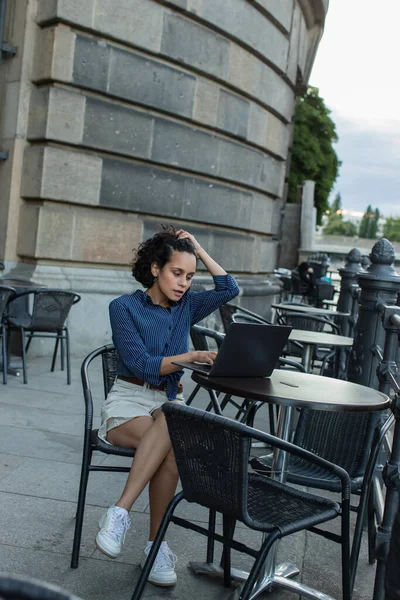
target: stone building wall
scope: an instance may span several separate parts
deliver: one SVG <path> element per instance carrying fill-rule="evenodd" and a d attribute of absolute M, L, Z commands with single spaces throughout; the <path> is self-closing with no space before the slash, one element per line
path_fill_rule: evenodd
<path fill-rule="evenodd" d="M 322 30 L 328 3 L 318 0 L 22 0 L 7 3 L 8 39 L 19 47 L 17 56 L 0 65 L 0 83 L 3 93 L 0 145 L 10 147 L 10 159 L 0 166 L 2 183 L 0 258 L 5 258 L 8 271 L 26 274 L 45 284 L 86 292 L 84 300 L 74 310 L 81 348 L 94 345 L 93 328 L 101 344 L 109 334 L 107 327 L 92 328 L 87 337 L 81 326 L 89 308 L 103 319 L 109 299 L 133 288 L 127 268 L 133 248 L 166 221 L 191 230 L 217 260 L 233 273 L 240 275 L 245 287 L 267 278 L 276 266 L 295 95 L 307 82 Z"/>

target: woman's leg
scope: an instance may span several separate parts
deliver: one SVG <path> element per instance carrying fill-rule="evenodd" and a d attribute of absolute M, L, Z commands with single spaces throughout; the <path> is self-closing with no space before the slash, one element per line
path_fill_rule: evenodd
<path fill-rule="evenodd" d="M 176 488 L 177 478 L 175 462 L 172 456 L 168 456 L 172 448 L 164 415 L 159 409 L 153 417 L 138 417 L 108 432 L 107 438 L 111 443 L 127 447 L 136 447 L 136 452 L 128 478 L 121 496 L 116 505 L 129 511 L 137 498 L 162 465 L 161 473 L 156 478 L 155 488 L 163 496 L 168 489 Z M 155 500 L 154 490 L 150 498 L 151 505 Z M 173 482 L 169 482 L 169 477 L 173 477 Z M 161 485 L 166 486 L 161 491 Z M 156 507 L 156 517 L 159 512 Z"/>
<path fill-rule="evenodd" d="M 160 525 L 168 505 L 176 493 L 176 489 L 179 477 L 174 454 L 172 448 L 152 478 L 149 487 L 150 511 L 150 524 L 149 541 L 153 541 Z"/>

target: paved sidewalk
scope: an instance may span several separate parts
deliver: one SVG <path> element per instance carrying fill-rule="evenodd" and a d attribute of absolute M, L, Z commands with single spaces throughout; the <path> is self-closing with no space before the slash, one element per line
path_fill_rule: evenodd
<path fill-rule="evenodd" d="M 21 378 L 9 376 L 8 386 L 0 386 L 0 570 L 32 577 L 56 584 L 86 600 L 129 600 L 139 572 L 138 564 L 146 540 L 148 521 L 148 500 L 146 490 L 135 504 L 132 515 L 132 527 L 128 534 L 121 559 L 112 561 L 95 549 L 94 539 L 98 529 L 98 521 L 103 511 L 117 499 L 125 481 L 126 474 L 106 473 L 92 473 L 89 482 L 82 541 L 80 567 L 74 571 L 69 568 L 80 469 L 84 408 L 79 371 L 81 359 L 73 359 L 72 386 L 66 385 L 66 374 L 59 371 L 49 373 L 51 357 L 29 360 L 29 382 L 25 386 Z M 305 583 L 340 599 L 340 546 L 311 534 L 302 533 L 291 537 L 280 545 L 279 553 L 285 560 L 293 560 L 301 570 L 300 579 Z M 172 548 L 178 555 L 178 582 L 175 588 L 165 589 L 147 586 L 144 598 L 164 598 L 184 600 L 194 596 L 211 600 L 228 599 L 231 592 L 218 583 L 194 576 L 187 568 L 188 560 L 202 560 L 205 556 L 205 538 L 172 525 L 168 537 Z M 364 541 L 353 600 L 371 600 L 373 587 L 374 568 L 367 564 L 365 539 Z M 207 523 L 207 513 L 200 506 L 181 504 L 179 513 L 200 522 Z M 102 387 L 101 375 L 94 378 L 95 425 L 99 424 Z M 248 543 L 258 544 L 261 536 L 239 525 L 237 537 Z M 252 561 L 249 557 L 233 552 L 233 566 L 248 568 Z M 271 599 L 290 600 L 298 597 L 282 591 L 274 591 L 267 596 Z M 100 456 L 98 462 L 124 464 L 125 459 Z M 205 393 L 197 397 L 194 405 L 204 408 L 208 397 Z M 262 430 L 266 412 L 260 410 L 255 424 Z M 191 380 L 185 375 L 185 391 L 192 389 Z"/>

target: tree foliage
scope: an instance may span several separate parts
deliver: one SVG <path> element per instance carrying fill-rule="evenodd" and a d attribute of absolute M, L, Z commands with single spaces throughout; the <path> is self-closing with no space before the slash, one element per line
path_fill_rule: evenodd
<path fill-rule="evenodd" d="M 332 203 L 330 207 L 328 221 L 326 225 L 323 230 L 325 235 L 332 235 L 353 236 L 357 235 L 357 228 L 352 222 L 343 220 L 342 211 L 342 206 L 340 193 L 338 193 Z"/>
<path fill-rule="evenodd" d="M 378 222 L 380 217 L 380 212 L 378 208 L 373 209 L 371 205 L 369 205 L 363 215 L 362 219 L 360 223 L 359 232 L 359 238 L 374 239 L 377 237 L 378 226 Z"/>
<path fill-rule="evenodd" d="M 340 162 L 334 149 L 333 144 L 338 141 L 335 125 L 329 115 L 331 111 L 326 107 L 324 101 L 319 95 L 319 90 L 314 87 L 309 87 L 306 93 L 297 100 L 294 121 L 294 132 L 291 165 L 289 179 L 288 202 L 297 202 L 297 187 L 304 184 L 306 180 L 315 180 L 315 205 L 317 209 L 317 218 L 319 223 L 322 215 L 328 209 L 328 198 L 339 172 Z"/>
<path fill-rule="evenodd" d="M 400 242 L 400 218 L 395 218 L 390 217 L 386 221 L 383 228 L 383 236 L 389 240 L 389 241 Z"/>

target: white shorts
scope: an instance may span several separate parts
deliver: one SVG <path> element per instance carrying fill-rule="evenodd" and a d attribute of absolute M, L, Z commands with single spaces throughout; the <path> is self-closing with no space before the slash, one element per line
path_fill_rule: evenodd
<path fill-rule="evenodd" d="M 169 401 L 164 390 L 157 390 L 149 388 L 146 383 L 142 386 L 137 385 L 117 378 L 101 408 L 101 425 L 97 434 L 104 442 L 109 443 L 106 438 L 107 432 L 139 416 L 150 416 L 165 403 Z M 182 393 L 176 395 L 176 402 L 185 403 L 184 398 Z"/>

